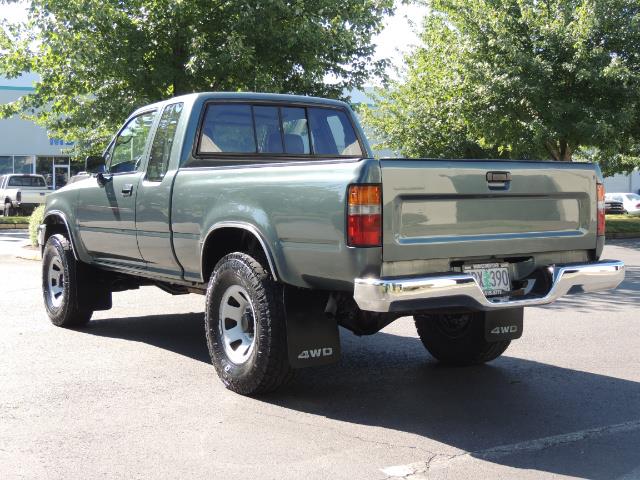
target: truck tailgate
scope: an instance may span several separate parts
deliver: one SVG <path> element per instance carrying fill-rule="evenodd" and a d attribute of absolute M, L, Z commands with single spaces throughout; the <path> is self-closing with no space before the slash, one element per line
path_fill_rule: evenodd
<path fill-rule="evenodd" d="M 21 202 L 27 204 L 33 204 L 44 203 L 46 194 L 50 192 L 44 189 L 38 188 L 23 187 L 19 187 L 21 194 Z"/>
<path fill-rule="evenodd" d="M 583 163 L 508 161 L 440 160 L 412 160 L 390 159 L 381 161 L 383 194 L 383 260 L 390 262 L 421 259 L 483 257 L 567 250 L 585 250 L 595 248 L 597 227 L 596 196 L 596 173 L 594 165 Z"/>

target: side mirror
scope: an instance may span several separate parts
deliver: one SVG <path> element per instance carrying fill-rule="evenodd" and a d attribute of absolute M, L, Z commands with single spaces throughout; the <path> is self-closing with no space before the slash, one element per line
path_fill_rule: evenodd
<path fill-rule="evenodd" d="M 94 155 L 86 157 L 85 163 L 85 171 L 89 173 L 101 173 L 105 172 L 105 159 L 101 156 L 92 156 Z"/>

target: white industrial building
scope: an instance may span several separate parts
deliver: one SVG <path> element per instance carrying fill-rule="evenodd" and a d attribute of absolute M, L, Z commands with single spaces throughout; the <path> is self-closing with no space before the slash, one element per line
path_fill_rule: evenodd
<path fill-rule="evenodd" d="M 640 193 L 640 171 L 637 169 L 630 175 L 617 174 L 613 176 L 605 178 L 604 183 L 606 192 L 611 193 Z"/>
<path fill-rule="evenodd" d="M 55 188 L 59 188 L 65 184 L 70 176 L 76 173 L 77 168 L 71 164 L 69 156 L 64 153 L 65 149 L 69 149 L 73 144 L 64 142 L 59 139 L 49 137 L 45 129 L 32 122 L 15 117 L 8 119 L 0 119 L 0 174 L 13 173 L 37 173 L 45 176 L 49 185 Z M 33 91 L 33 82 L 37 80 L 37 75 L 24 75 L 17 79 L 7 79 L 0 76 L 0 103 L 4 104 L 9 103 L 28 93 Z"/>

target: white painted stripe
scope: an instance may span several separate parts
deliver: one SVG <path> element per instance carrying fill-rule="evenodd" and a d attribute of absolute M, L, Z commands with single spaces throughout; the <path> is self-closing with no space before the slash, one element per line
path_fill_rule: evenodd
<path fill-rule="evenodd" d="M 454 461 L 474 459 L 496 459 L 515 454 L 536 452 L 548 448 L 598 438 L 605 436 L 636 431 L 640 430 L 640 419 L 617 424 L 593 428 L 564 434 L 557 435 L 511 444 L 498 446 L 483 450 L 450 455 L 444 454 L 435 454 L 429 461 L 383 468 L 381 471 L 391 477 L 403 477 L 427 472 L 430 468 L 446 466 Z M 640 478 L 638 469 L 621 478 L 625 480 Z"/>

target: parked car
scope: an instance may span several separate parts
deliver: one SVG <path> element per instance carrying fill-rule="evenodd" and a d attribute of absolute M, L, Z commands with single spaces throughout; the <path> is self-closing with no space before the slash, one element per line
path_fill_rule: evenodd
<path fill-rule="evenodd" d="M 42 175 L 20 174 L 7 174 L 0 177 L 0 199 L 4 199 L 0 205 L 0 209 L 6 217 L 16 214 L 29 215 L 37 205 L 45 203 L 46 196 L 50 191 L 44 178 Z"/>
<path fill-rule="evenodd" d="M 605 200 L 605 213 L 608 214 L 622 214 L 626 213 L 625 209 L 624 208 L 624 204 L 621 202 L 611 200 L 607 200 L 606 202 Z"/>
<path fill-rule="evenodd" d="M 625 213 L 631 215 L 640 215 L 640 195 L 633 193 L 607 193 L 605 196 L 605 200 L 615 202 L 622 204 L 622 211 L 619 213 Z"/>
<path fill-rule="evenodd" d="M 550 303 L 566 294 L 615 288 L 624 278 L 624 264 L 616 260 L 600 260 L 604 242 L 604 190 L 598 166 L 586 163 L 481 160 L 375 159 L 351 108 L 343 102 L 300 96 L 228 93 L 202 93 L 178 97 L 138 109 L 128 119 L 101 156 L 87 158 L 88 178 L 72 183 L 49 196 L 38 239 L 43 248 L 43 295 L 46 312 L 55 325 L 75 328 L 87 323 L 95 310 L 111 309 L 113 292 L 152 284 L 172 294 L 199 293 L 204 295 L 206 338 L 211 359 L 223 383 L 236 393 L 253 394 L 273 390 L 291 378 L 292 369 L 335 362 L 340 352 L 338 324 L 361 336 L 375 333 L 399 317 L 412 315 L 425 348 L 444 364 L 471 365 L 497 359 L 522 332 L 524 307 Z"/>

